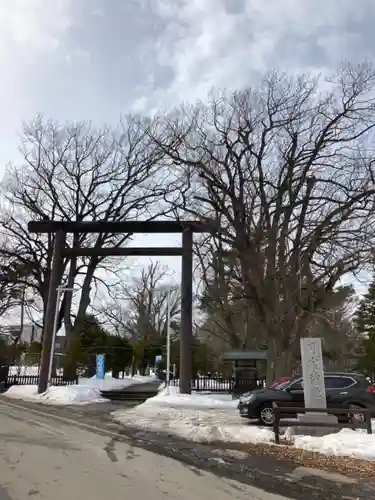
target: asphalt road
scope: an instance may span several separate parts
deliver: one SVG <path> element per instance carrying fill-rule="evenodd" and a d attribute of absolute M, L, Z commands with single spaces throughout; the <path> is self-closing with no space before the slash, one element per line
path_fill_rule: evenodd
<path fill-rule="evenodd" d="M 346 499 L 351 500 L 375 498 L 375 485 L 300 467 L 296 468 L 290 464 L 264 457 L 245 457 L 216 447 L 181 441 L 174 438 L 126 429 L 110 421 L 109 411 L 118 405 L 93 405 L 77 407 L 54 407 L 15 401 L 0 396 L 0 500 L 24 500 L 30 497 L 60 500 L 68 498 L 77 499 L 85 497 L 95 500 L 107 497 L 113 500 L 128 498 L 136 494 L 136 500 L 159 500 L 164 499 L 187 500 L 193 498 L 212 500 L 295 500 L 318 499 L 331 500 Z"/>
<path fill-rule="evenodd" d="M 211 500 L 247 500 L 251 499 L 268 500 L 282 500 L 286 497 L 265 493 L 258 489 L 202 471 L 198 473 L 179 461 L 150 452 L 123 441 L 113 443 L 113 439 L 90 430 L 81 428 L 52 418 L 30 413 L 29 411 L 0 404 L 0 437 L 1 441 L 0 456 L 0 500 L 24 500 L 31 497 L 59 500 L 86 498 L 93 500 L 135 498 L 141 500 L 160 500 L 165 499 L 188 500 L 195 498 Z"/>

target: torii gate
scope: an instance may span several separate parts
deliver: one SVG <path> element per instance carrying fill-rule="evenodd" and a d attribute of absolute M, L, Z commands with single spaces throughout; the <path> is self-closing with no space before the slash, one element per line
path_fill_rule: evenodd
<path fill-rule="evenodd" d="M 180 348 L 180 393 L 187 394 L 191 393 L 192 365 L 192 309 L 193 247 L 193 233 L 213 233 L 217 231 L 217 225 L 212 221 L 130 221 L 126 222 L 92 221 L 75 222 L 42 220 L 44 221 L 29 221 L 28 226 L 29 233 L 55 233 L 55 240 L 49 288 L 48 300 L 43 331 L 43 344 L 38 392 L 41 393 L 47 391 L 49 362 L 52 346 L 54 318 L 57 300 L 57 290 L 61 282 L 63 271 L 62 265 L 65 257 L 78 256 L 182 256 L 181 277 L 181 325 Z M 66 233 L 154 233 L 182 233 L 182 247 L 165 247 L 115 248 L 111 247 L 97 248 L 66 248 Z"/>

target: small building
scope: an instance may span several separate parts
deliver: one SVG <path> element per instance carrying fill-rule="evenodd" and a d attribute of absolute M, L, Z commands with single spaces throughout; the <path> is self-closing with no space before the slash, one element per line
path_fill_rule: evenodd
<path fill-rule="evenodd" d="M 257 368 L 261 372 L 265 373 L 266 369 L 266 365 L 268 352 L 265 348 L 261 350 L 232 350 L 227 352 L 222 355 L 222 361 L 232 361 L 234 368 L 244 367 L 248 367 Z"/>
<path fill-rule="evenodd" d="M 266 375 L 267 350 L 234 350 L 227 352 L 222 355 L 222 360 L 232 362 L 233 366 L 233 377 L 235 381 L 233 388 L 233 392 L 238 394 L 263 386 Z"/>

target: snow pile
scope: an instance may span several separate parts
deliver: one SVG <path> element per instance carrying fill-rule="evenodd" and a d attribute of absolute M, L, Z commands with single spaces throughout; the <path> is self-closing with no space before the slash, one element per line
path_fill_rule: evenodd
<path fill-rule="evenodd" d="M 343 429 L 337 433 L 327 435 L 322 437 L 302 436 L 294 436 L 294 446 L 300 449 L 316 452 L 328 455 L 341 456 L 348 456 L 362 459 L 375 460 L 375 434 L 368 434 L 362 430 Z M 373 421 L 373 428 L 375 426 Z"/>
<path fill-rule="evenodd" d="M 77 405 L 108 402 L 109 401 L 101 396 L 101 390 L 118 390 L 135 385 L 141 385 L 156 381 L 155 377 L 148 377 L 136 376 L 132 378 L 128 377 L 123 379 L 115 379 L 111 377 L 107 377 L 103 380 L 96 379 L 80 378 L 78 385 L 60 386 L 51 386 L 44 394 L 38 394 L 37 385 L 13 385 L 3 394 L 10 398 L 55 405 Z"/>
<path fill-rule="evenodd" d="M 154 376 L 142 376 L 136 375 L 133 377 L 127 377 L 119 379 L 114 378 L 106 375 L 105 379 L 96 379 L 95 376 L 91 378 L 79 377 L 79 385 L 84 385 L 93 386 L 103 391 L 118 390 L 134 385 L 152 383 L 159 380 Z M 161 385 L 164 387 L 164 384 Z"/>
<path fill-rule="evenodd" d="M 9 369 L 9 375 L 18 375 L 18 374 L 22 376 L 38 376 L 39 372 L 39 368 L 38 364 L 33 366 L 11 366 Z"/>
<path fill-rule="evenodd" d="M 5 394 L 9 398 L 54 405 L 64 405 L 98 403 L 106 402 L 109 401 L 101 397 L 99 389 L 95 387 L 75 385 L 67 386 L 51 386 L 45 393 L 39 394 L 37 386 L 29 385 L 31 386 L 14 385 L 8 389 Z"/>
<path fill-rule="evenodd" d="M 179 394 L 178 388 L 171 387 L 160 391 L 158 395 L 133 409 L 116 411 L 111 414 L 114 420 L 128 427 L 153 431 L 176 436 L 196 442 L 232 442 L 257 444 L 259 443 L 274 444 L 274 434 L 270 428 L 264 428 L 254 425 L 239 417 L 236 407 L 238 401 L 232 401 L 228 395 L 203 395 L 199 394 L 183 395 Z M 292 436 L 293 444 L 297 448 L 329 455 L 335 455 L 348 456 L 371 460 L 375 460 L 375 421 L 373 421 L 373 435 L 369 435 L 363 430 L 356 431 L 344 429 L 339 432 L 322 437 L 302 436 Z"/>
<path fill-rule="evenodd" d="M 229 442 L 260 444 L 258 443 L 274 444 L 274 434 L 270 428 L 262 428 L 241 419 L 231 401 L 216 400 L 216 395 L 208 396 L 173 394 L 167 397 L 164 392 L 133 409 L 116 411 L 111 414 L 114 420 L 128 427 L 153 431 L 176 436 L 196 442 Z M 302 436 L 292 436 L 293 443 L 296 448 L 320 453 L 328 455 L 346 456 L 370 460 L 375 460 L 375 434 L 369 435 L 363 430 L 354 431 L 349 429 L 344 429 L 339 432 L 322 437 Z M 375 433 L 375 420 L 373 425 Z"/>
<path fill-rule="evenodd" d="M 254 426 L 244 425 L 233 410 L 193 409 L 194 408 L 185 409 L 153 404 L 143 404 L 133 409 L 116 411 L 111 414 L 114 420 L 128 427 L 132 427 L 138 430 L 142 429 L 177 436 L 195 442 L 231 442 L 250 443 L 271 442 L 273 438 L 273 432 L 268 429 L 264 429 Z"/>
<path fill-rule="evenodd" d="M 166 406 L 174 408 L 194 408 L 217 409 L 236 409 L 238 403 L 236 400 L 232 400 L 232 396 L 225 394 L 204 394 L 194 393 L 190 395 L 184 394 L 179 394 L 179 387 L 166 387 L 163 385 L 156 396 L 147 400 L 143 405 L 158 405 L 166 407 Z"/>
<path fill-rule="evenodd" d="M 114 420 L 124 425 L 138 429 L 150 430 L 176 436 L 196 442 L 231 442 L 250 443 L 271 442 L 274 434 L 271 430 L 249 425 L 239 416 L 236 408 L 237 402 L 232 400 L 226 395 L 201 395 L 197 394 L 187 395 L 180 395 L 177 388 L 170 387 L 168 392 L 168 388 L 163 389 L 156 397 L 149 399 L 144 403 L 130 410 L 121 410 L 111 413 Z"/>

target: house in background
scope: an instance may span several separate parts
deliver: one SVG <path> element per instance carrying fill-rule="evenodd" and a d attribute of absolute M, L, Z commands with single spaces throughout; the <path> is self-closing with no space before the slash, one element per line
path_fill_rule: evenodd
<path fill-rule="evenodd" d="M 41 342 L 42 336 L 42 328 L 34 324 L 24 324 L 23 326 L 19 325 L 0 325 L 0 337 L 4 340 L 6 340 L 9 344 L 16 339 L 20 342 L 27 344 L 37 341 L 37 342 Z"/>
<path fill-rule="evenodd" d="M 1 332 L 0 330 L 0 340 L 6 342 L 4 343 L 9 344 L 11 339 L 10 335 L 7 333 Z"/>
<path fill-rule="evenodd" d="M 56 337 L 55 350 L 55 354 L 57 355 L 61 355 L 65 354 L 66 342 L 66 336 L 64 335 L 59 335 Z"/>
<path fill-rule="evenodd" d="M 21 343 L 29 345 L 33 342 L 42 342 L 42 328 L 34 324 L 25 324 L 21 330 L 21 325 L 0 325 L 0 339 L 4 340 L 9 345 L 13 344 L 17 339 L 17 343 Z M 65 355 L 66 341 L 66 335 L 57 335 L 54 354 L 55 354 L 55 366 L 57 369 L 61 368 L 63 361 L 63 356 Z M 22 359 L 17 361 L 22 362 Z"/>

